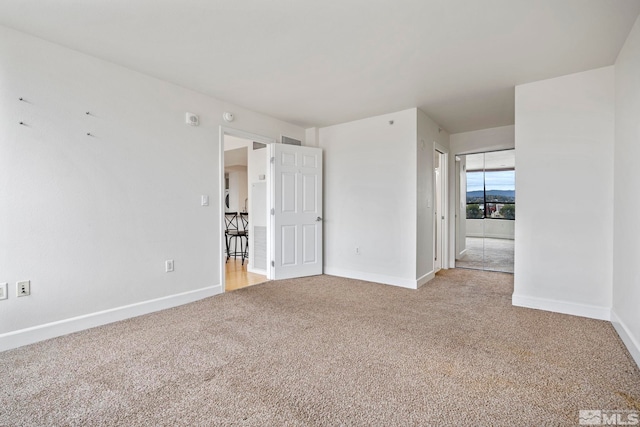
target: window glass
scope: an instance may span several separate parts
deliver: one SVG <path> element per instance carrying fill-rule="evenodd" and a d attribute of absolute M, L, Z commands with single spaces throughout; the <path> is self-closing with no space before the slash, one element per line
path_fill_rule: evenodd
<path fill-rule="evenodd" d="M 515 172 L 512 168 L 506 170 L 500 170 L 470 171 L 466 173 L 467 185 L 467 193 L 466 198 L 467 206 L 466 210 L 467 214 L 467 219 L 479 219 L 486 218 L 515 220 Z"/>

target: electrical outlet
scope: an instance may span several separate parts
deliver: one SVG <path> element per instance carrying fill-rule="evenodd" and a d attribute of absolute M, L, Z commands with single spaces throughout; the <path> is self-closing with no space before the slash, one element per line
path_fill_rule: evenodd
<path fill-rule="evenodd" d="M 0 283 L 0 300 L 4 300 L 8 298 L 8 283 Z"/>
<path fill-rule="evenodd" d="M 355 247 L 355 252 L 356 254 L 360 254 L 360 249 L 357 245 L 357 247 Z"/>
<path fill-rule="evenodd" d="M 166 260 L 165 263 L 165 270 L 168 274 L 168 272 L 173 272 L 174 270 L 174 260 Z"/>
<path fill-rule="evenodd" d="M 30 295 L 30 281 L 22 281 L 16 283 L 16 293 L 18 297 L 26 296 Z"/>

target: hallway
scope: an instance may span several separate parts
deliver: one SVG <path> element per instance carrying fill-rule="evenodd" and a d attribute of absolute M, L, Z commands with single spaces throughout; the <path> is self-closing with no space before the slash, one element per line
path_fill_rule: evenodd
<path fill-rule="evenodd" d="M 239 259 L 230 258 L 225 265 L 225 291 L 230 291 L 265 282 L 267 281 L 266 276 L 253 273 L 247 271 L 247 260 L 242 266 L 242 261 Z"/>

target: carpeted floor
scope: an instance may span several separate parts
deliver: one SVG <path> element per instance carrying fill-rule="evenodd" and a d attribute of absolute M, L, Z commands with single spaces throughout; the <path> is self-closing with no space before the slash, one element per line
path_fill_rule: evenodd
<path fill-rule="evenodd" d="M 159 426 L 257 426 L 338 425 L 383 426 L 480 425 L 485 426 L 578 425 L 578 409 L 640 410 L 640 373 L 609 323 L 510 306 L 513 275 L 465 270 L 446 270 L 418 291 L 328 276 L 269 282 L 160 312 L 0 353 L 0 426 Z"/>

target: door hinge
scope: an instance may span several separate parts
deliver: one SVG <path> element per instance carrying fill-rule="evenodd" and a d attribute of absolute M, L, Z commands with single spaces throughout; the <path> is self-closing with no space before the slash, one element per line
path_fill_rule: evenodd
<path fill-rule="evenodd" d="M 275 209 L 273 208 L 271 208 L 270 213 L 271 215 L 275 215 Z"/>
<path fill-rule="evenodd" d="M 275 261 L 272 260 L 271 262 L 271 266 L 274 267 L 275 267 Z"/>
<path fill-rule="evenodd" d="M 273 164 L 275 163 L 275 157 L 271 157 L 270 159 L 270 163 Z"/>

